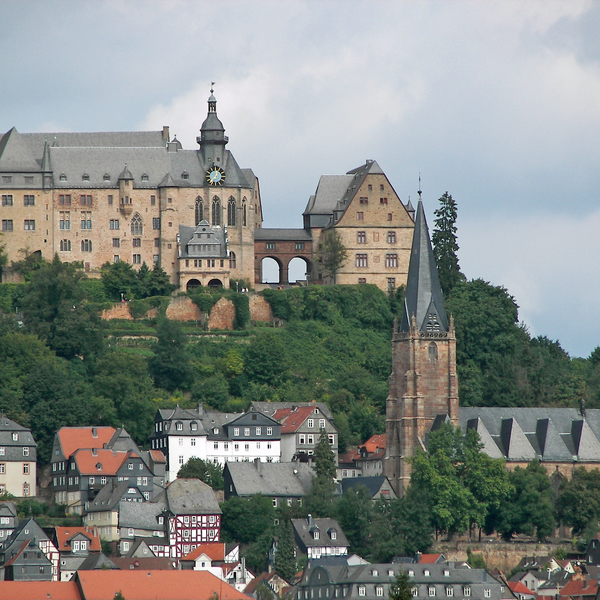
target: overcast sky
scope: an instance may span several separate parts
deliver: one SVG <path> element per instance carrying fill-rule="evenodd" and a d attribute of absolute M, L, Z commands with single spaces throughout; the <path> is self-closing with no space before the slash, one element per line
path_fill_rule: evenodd
<path fill-rule="evenodd" d="M 260 179 L 266 227 L 302 227 L 301 215 L 322 174 L 342 174 L 374 157 L 404 201 L 415 201 L 421 172 L 423 199 L 431 227 L 438 198 L 447 190 L 457 202 L 461 268 L 469 278 L 480 278 L 506 287 L 520 305 L 520 317 L 532 334 L 556 339 L 573 356 L 587 356 L 600 342 L 598 259 L 600 255 L 600 3 L 587 0 L 451 1 L 243 1 L 53 1 L 3 0 L 0 4 L 1 131 L 109 131 L 158 129 L 167 124 L 186 148 L 195 148 L 198 130 L 205 117 L 210 84 L 214 80 L 219 113 L 230 139 L 229 147 L 242 167 L 251 167 Z"/>

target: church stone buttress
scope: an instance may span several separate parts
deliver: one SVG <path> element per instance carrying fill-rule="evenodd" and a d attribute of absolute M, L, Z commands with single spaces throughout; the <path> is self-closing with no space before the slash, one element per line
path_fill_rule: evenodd
<path fill-rule="evenodd" d="M 386 404 L 386 456 L 384 462 L 384 473 L 389 479 L 396 493 L 402 497 L 410 482 L 410 467 L 409 460 L 415 453 L 417 448 L 425 449 L 429 432 L 441 422 L 448 420 L 456 427 L 459 423 L 458 406 L 458 391 L 456 371 L 456 341 L 453 320 L 447 318 L 422 203 L 420 200 L 417 211 L 403 315 L 400 326 L 395 319 L 392 340 L 392 371 L 389 381 L 389 393 Z"/>

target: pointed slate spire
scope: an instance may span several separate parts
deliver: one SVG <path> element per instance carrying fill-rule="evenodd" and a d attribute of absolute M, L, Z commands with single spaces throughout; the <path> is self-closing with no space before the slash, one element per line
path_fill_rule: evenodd
<path fill-rule="evenodd" d="M 438 331 L 443 332 L 448 331 L 448 321 L 444 306 L 442 294 L 422 202 L 419 200 L 417 210 L 405 298 L 404 311 L 400 331 L 408 331 L 414 316 L 416 326 L 419 331 L 434 332 Z"/>

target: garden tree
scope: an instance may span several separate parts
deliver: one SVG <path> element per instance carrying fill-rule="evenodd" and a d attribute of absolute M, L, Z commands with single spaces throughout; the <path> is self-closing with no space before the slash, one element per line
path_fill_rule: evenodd
<path fill-rule="evenodd" d="M 335 486 L 334 479 L 336 475 L 336 461 L 326 433 L 322 432 L 315 448 L 314 457 L 315 462 L 314 469 L 316 474 L 313 478 L 311 489 L 306 498 L 306 511 L 316 517 L 332 517 L 335 511 L 334 502 Z"/>
<path fill-rule="evenodd" d="M 106 398 L 113 407 L 112 418 L 108 406 L 104 405 L 107 412 L 104 416 L 103 423 L 115 426 L 123 426 L 138 444 L 144 444 L 152 428 L 157 406 L 154 400 L 155 392 L 148 368 L 148 362 L 140 356 L 117 350 L 108 353 L 97 362 L 93 382 L 94 391 L 97 396 Z"/>
<path fill-rule="evenodd" d="M 541 542 L 554 533 L 555 525 L 554 513 L 552 499 L 553 494 L 550 480 L 543 466 L 537 461 L 531 461 L 525 469 L 517 467 L 509 475 L 509 480 L 512 486 L 513 490 L 506 500 L 495 510 L 490 513 L 486 527 L 488 531 L 496 530 L 507 542 L 516 534 L 523 534 L 536 537 Z"/>
<path fill-rule="evenodd" d="M 258 541 L 264 533 L 269 533 L 272 537 L 272 530 L 275 517 L 275 510 L 270 498 L 259 494 L 248 498 L 242 498 L 234 496 L 221 504 L 222 514 L 222 525 L 221 529 L 226 542 L 240 542 L 244 544 L 250 544 Z"/>
<path fill-rule="evenodd" d="M 157 336 L 157 342 L 153 348 L 154 355 L 149 360 L 149 370 L 156 386 L 169 391 L 179 390 L 187 390 L 192 382 L 192 370 L 189 356 L 186 349 L 186 339 L 180 324 L 163 317 L 159 322 L 156 328 Z"/>
<path fill-rule="evenodd" d="M 280 521 L 277 534 L 277 545 L 274 560 L 274 569 L 286 582 L 291 582 L 297 572 L 297 564 L 295 556 L 294 539 L 294 535 L 292 525 L 290 519 L 284 519 Z"/>
<path fill-rule="evenodd" d="M 336 506 L 337 520 L 345 534 L 350 544 L 350 552 L 363 557 L 369 553 L 370 547 L 369 531 L 373 516 L 373 504 L 365 486 L 357 486 L 347 490 L 341 498 L 337 501 Z"/>
<path fill-rule="evenodd" d="M 168 275 L 164 269 L 156 262 L 153 267 L 143 279 L 142 291 L 145 297 L 156 296 L 165 296 L 170 294 L 178 287 L 171 283 Z M 142 269 L 146 266 L 144 262 L 138 276 L 141 278 Z"/>
<path fill-rule="evenodd" d="M 561 486 L 556 503 L 556 512 L 558 520 L 563 524 L 572 527 L 572 534 L 578 536 L 589 530 L 597 529 L 600 518 L 600 471 L 596 469 L 588 471 L 584 468 L 575 468 L 570 480 L 565 480 Z"/>
<path fill-rule="evenodd" d="M 490 458 L 483 452 L 479 437 L 474 430 L 468 430 L 467 435 L 463 436 L 461 430 L 445 423 L 436 431 L 431 434 L 427 453 L 418 450 L 412 461 L 412 470 L 411 483 L 429 494 L 433 526 L 439 531 L 444 531 L 450 534 L 461 533 L 473 526 L 483 527 L 489 512 L 498 507 L 511 491 L 503 461 Z"/>
<path fill-rule="evenodd" d="M 329 479 L 333 480 L 336 476 L 336 459 L 329 442 L 328 436 L 323 429 L 321 433 L 314 452 L 315 467 L 315 471 L 318 478 Z"/>
<path fill-rule="evenodd" d="M 443 292 L 446 298 L 457 283 L 466 279 L 460 270 L 457 253 L 459 249 L 456 233 L 457 205 L 449 193 L 445 192 L 439 200 L 440 207 L 433 212 L 436 217 L 432 234 L 432 240 L 434 255 L 436 261 L 440 283 Z"/>
<path fill-rule="evenodd" d="M 80 282 L 85 276 L 74 264 L 62 263 L 57 255 L 51 263 L 43 262 L 39 269 L 31 272 L 30 281 L 26 286 L 21 302 L 21 310 L 26 328 L 46 341 L 51 348 L 60 356 L 70 359 L 79 356 L 89 359 L 99 355 L 103 349 L 103 342 L 100 320 L 96 310 L 86 304 L 85 292 Z"/>
<path fill-rule="evenodd" d="M 200 458 L 192 457 L 181 467 L 177 475 L 178 478 L 195 478 L 199 479 L 208 485 L 214 490 L 223 490 L 224 486 L 223 475 L 223 467 L 210 461 L 205 461 Z"/>
<path fill-rule="evenodd" d="M 275 600 L 275 594 L 267 583 L 264 580 L 259 583 L 255 589 L 255 594 L 256 600 Z"/>
<path fill-rule="evenodd" d="M 388 595 L 389 600 L 412 600 L 413 597 L 412 592 L 411 580 L 406 570 L 402 569 L 396 576 L 395 581 L 389 584 Z"/>
<path fill-rule="evenodd" d="M 317 253 L 317 259 L 326 274 L 332 279 L 332 283 L 336 284 L 336 276 L 338 271 L 347 261 L 348 256 L 346 248 L 338 236 L 337 236 L 333 230 L 323 232 L 321 239 L 320 247 Z"/>

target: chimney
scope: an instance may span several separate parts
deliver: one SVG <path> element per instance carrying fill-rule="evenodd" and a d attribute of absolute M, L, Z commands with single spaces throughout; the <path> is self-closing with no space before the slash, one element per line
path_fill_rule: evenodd
<path fill-rule="evenodd" d="M 164 142 L 168 142 L 170 139 L 169 126 L 163 126 L 162 135 L 162 137 Z"/>
<path fill-rule="evenodd" d="M 242 583 L 245 583 L 246 581 L 246 572 L 245 561 L 245 557 L 242 557 L 241 560 L 241 579 Z"/>
<path fill-rule="evenodd" d="M 416 552 L 415 555 L 415 562 L 419 564 L 422 556 L 421 552 Z"/>
<path fill-rule="evenodd" d="M 256 469 L 259 474 L 261 474 L 261 462 L 260 458 L 255 458 L 254 460 Z"/>
<path fill-rule="evenodd" d="M 312 514 L 308 514 L 307 519 L 308 526 L 311 527 L 313 524 Z"/>
<path fill-rule="evenodd" d="M 92 454 L 93 456 L 97 456 L 98 455 L 97 450 L 96 448 L 92 448 Z"/>

